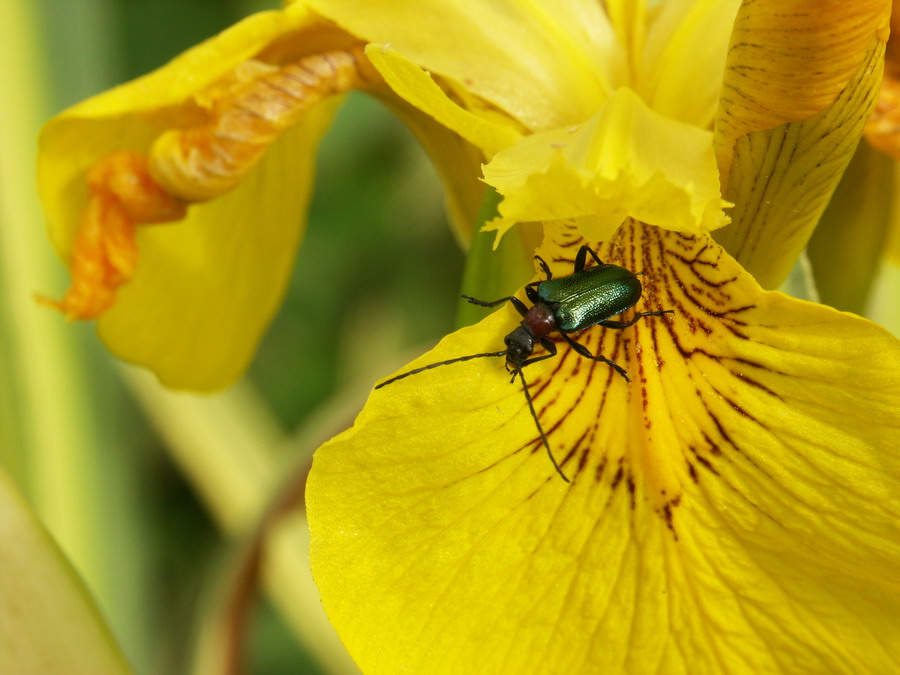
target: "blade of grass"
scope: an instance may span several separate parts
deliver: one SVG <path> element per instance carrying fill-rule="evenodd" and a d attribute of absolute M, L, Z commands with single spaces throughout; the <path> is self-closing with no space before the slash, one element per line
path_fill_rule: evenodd
<path fill-rule="evenodd" d="M 0 346 L 0 383 L 3 428 L 0 432 L 0 460 L 7 466 L 40 517 L 99 600 L 131 656 L 147 654 L 143 618 L 145 555 L 140 542 L 140 520 L 135 501 L 137 473 L 128 444 L 114 429 L 122 410 L 109 369 L 99 357 L 89 326 L 71 327 L 62 317 L 33 303 L 34 292 L 55 292 L 63 287 L 62 270 L 44 232 L 34 184 L 36 143 L 39 126 L 49 113 L 49 59 L 39 17 L 40 5 L 23 0 L 0 2 L 0 77 L 8 103 L 0 107 Z M 80 36 L 79 49 L 102 42 L 85 34 L 94 24 L 77 22 L 67 27 L 70 34 Z"/>

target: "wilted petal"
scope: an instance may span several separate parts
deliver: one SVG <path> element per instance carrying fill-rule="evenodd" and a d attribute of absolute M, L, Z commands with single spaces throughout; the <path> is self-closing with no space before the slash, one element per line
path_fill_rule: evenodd
<path fill-rule="evenodd" d="M 331 119 L 333 106 L 323 106 L 272 146 L 261 162 L 238 187 L 224 196 L 191 209 L 185 219 L 175 224 L 140 228 L 138 242 L 143 258 L 134 278 L 120 290 L 118 302 L 98 320 L 98 332 L 110 350 L 121 358 L 150 367 L 167 387 L 212 390 L 231 384 L 247 367 L 266 328 L 279 307 L 293 268 L 296 252 L 304 228 L 316 148 Z"/>
<path fill-rule="evenodd" d="M 40 186 L 52 238 L 60 254 L 75 263 L 75 284 L 101 279 L 93 296 L 89 282 L 84 297 L 99 300 L 80 313 L 81 303 L 61 304 L 73 319 L 102 315 L 98 329 L 113 353 L 152 368 L 168 386 L 210 390 L 228 384 L 245 368 L 282 297 L 303 229 L 317 145 L 333 114 L 334 104 L 309 111 L 298 98 L 298 112 L 279 107 L 297 93 L 271 87 L 276 103 L 258 98 L 243 108 L 235 101 L 254 84 L 276 72 L 282 62 L 295 63 L 317 48 L 345 49 L 352 39 L 298 3 L 285 11 L 257 14 L 185 53 L 159 70 L 68 109 L 48 123 L 41 137 Z M 166 184 L 161 192 L 180 206 L 182 214 L 160 218 L 134 218 L 113 232 L 108 217 L 98 227 L 82 214 L 98 213 L 94 189 L 86 184 L 94 169 L 124 152 L 143 161 L 143 181 L 161 180 L 151 167 L 161 134 L 188 134 L 217 119 L 235 120 L 234 109 L 244 110 L 261 105 L 256 117 L 269 123 L 264 141 L 244 143 L 261 159 L 245 162 L 250 174 L 223 175 L 237 187 L 205 185 L 203 177 L 180 192 Z M 251 128 L 232 134 L 226 123 L 214 133 L 234 143 L 255 139 Z M 189 155 L 200 154 L 210 146 L 174 143 Z M 115 187 L 130 177 L 110 170 L 106 179 Z M 278 123 L 289 118 L 296 125 L 280 139 Z M 222 162 L 240 163 L 221 150 Z M 110 259 L 111 270 L 104 271 L 103 253 Z M 162 225 L 143 226 L 159 221 L 175 221 Z M 115 207 L 117 193 L 107 199 Z M 321 103 L 319 95 L 308 107 Z"/>

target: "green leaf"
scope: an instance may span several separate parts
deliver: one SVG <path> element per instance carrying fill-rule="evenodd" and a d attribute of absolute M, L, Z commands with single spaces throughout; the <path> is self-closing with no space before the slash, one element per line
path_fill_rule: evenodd
<path fill-rule="evenodd" d="M 132 672 L 87 590 L 74 570 L 15 489 L 6 473 L 0 470 L 0 626 L 0 663 L 4 672 L 20 675 L 56 673 L 113 675 Z"/>

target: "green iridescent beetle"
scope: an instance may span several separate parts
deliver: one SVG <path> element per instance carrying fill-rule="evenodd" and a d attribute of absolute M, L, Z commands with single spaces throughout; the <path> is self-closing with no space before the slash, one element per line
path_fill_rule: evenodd
<path fill-rule="evenodd" d="M 642 317 L 664 315 L 675 310 L 637 312 L 628 322 L 610 319 L 634 306 L 641 298 L 643 290 L 638 275 L 625 268 L 602 262 L 590 247 L 583 246 L 577 252 L 572 275 L 554 279 L 547 263 L 538 256 L 534 256 L 547 278 L 542 281 L 531 282 L 525 286 L 526 297 L 534 304 L 530 308 L 517 298 L 510 296 L 493 301 L 485 301 L 464 295 L 469 303 L 491 308 L 510 302 L 523 318 L 519 326 L 505 337 L 506 350 L 469 355 L 431 364 L 405 372 L 376 385 L 376 389 L 432 368 L 484 357 L 506 356 L 506 370 L 512 374 L 511 382 L 519 377 L 531 413 L 554 468 L 565 481 L 569 481 L 554 456 L 535 410 L 528 386 L 522 371 L 525 366 L 553 357 L 557 354 L 556 344 L 548 336 L 556 331 L 574 351 L 583 357 L 608 364 L 628 382 L 630 381 L 624 369 L 613 361 L 601 355 L 595 355 L 568 335 L 597 325 L 614 329 L 623 329 L 633 325 Z M 537 356 L 532 356 L 537 341 L 547 353 Z M 586 267 L 588 254 L 596 261 L 596 266 Z"/>

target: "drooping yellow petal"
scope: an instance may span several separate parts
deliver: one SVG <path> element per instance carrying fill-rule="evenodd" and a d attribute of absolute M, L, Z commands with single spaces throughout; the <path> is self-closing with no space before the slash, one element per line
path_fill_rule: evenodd
<path fill-rule="evenodd" d="M 320 19 L 297 3 L 289 11 L 260 13 L 250 17 L 174 59 L 165 67 L 71 107 L 48 123 L 41 134 L 39 164 L 39 184 L 52 240 L 61 255 L 68 251 L 78 226 L 78 218 L 72 216 L 81 212 L 85 204 L 83 174 L 102 157 L 120 148 L 146 148 L 161 130 L 173 123 L 185 124 L 197 116 L 195 97 L 240 64 L 256 55 L 278 37 L 309 30 L 311 43 L 324 38 L 328 30 Z M 210 105 L 208 97 L 199 104 Z"/>
<path fill-rule="evenodd" d="M 517 222 L 568 219 L 576 221 L 585 239 L 606 240 L 628 215 L 668 229 L 690 232 L 707 231 L 725 225 L 710 132 L 660 116 L 644 104 L 630 89 L 621 88 L 583 125 L 534 134 L 496 156 L 484 169 L 485 179 L 504 196 L 499 217 L 489 226 L 501 235 Z"/>
<path fill-rule="evenodd" d="M 381 2 L 366 0 L 310 0 L 307 4 L 351 33 L 367 41 L 389 46 L 407 59 L 433 73 L 450 78 L 532 130 L 544 130 L 584 120 L 592 114 L 614 88 L 623 82 L 628 73 L 613 30 L 599 3 L 568 0 L 553 3 L 553 7 L 513 0 L 489 0 L 469 3 L 432 0 Z"/>
<path fill-rule="evenodd" d="M 731 43 L 716 129 L 716 147 L 725 199 L 735 204 L 731 226 L 717 233 L 716 238 L 766 288 L 776 287 L 784 280 L 807 241 L 853 153 L 878 92 L 890 4 L 889 0 L 873 0 L 852 3 L 795 0 L 745 3 L 739 13 Z"/>
<path fill-rule="evenodd" d="M 279 305 L 292 272 L 296 250 L 303 231 L 311 189 L 315 150 L 333 115 L 334 105 L 325 103 L 270 148 L 261 162 L 236 189 L 213 201 L 193 206 L 184 220 L 175 224 L 141 228 L 137 238 L 142 260 L 133 279 L 120 290 L 118 301 L 98 322 L 98 332 L 110 350 L 119 357 L 151 368 L 167 387 L 212 390 L 228 385 L 245 370 Z"/>
<path fill-rule="evenodd" d="M 75 294 L 58 304 L 73 318 L 103 317 L 98 329 L 113 353 L 153 368 L 168 386 L 207 389 L 228 385 L 246 365 L 281 298 L 303 228 L 303 216 L 308 200 L 316 145 L 333 113 L 333 104 L 308 113 L 302 93 L 309 90 L 309 107 L 321 101 L 311 65 L 293 89 L 270 87 L 278 101 L 242 100 L 262 78 L 282 73 L 280 63 L 304 66 L 309 52 L 331 48 L 336 55 L 353 40 L 298 3 L 286 11 L 257 14 L 187 52 L 159 70 L 73 107 L 52 120 L 42 133 L 39 180 L 54 245 L 72 264 Z M 161 180 L 159 171 L 178 167 L 159 161 L 160 135 L 174 138 L 205 130 L 213 141 L 192 145 L 184 140 L 171 142 L 172 160 L 181 148 L 187 158 L 213 154 L 212 171 L 182 191 Z M 131 214 L 132 205 L 119 199 L 130 178 L 115 168 L 119 157 L 134 158 L 135 175 L 179 207 L 159 218 Z M 217 173 L 216 157 L 228 168 L 256 165 L 249 175 Z M 237 150 L 242 141 L 250 151 L 246 162 Z M 289 137 L 274 141 L 299 118 Z M 214 145 L 220 140 L 233 143 L 227 151 Z M 224 187 L 213 186 L 217 177 L 227 178 Z"/>
<path fill-rule="evenodd" d="M 647 317 L 625 330 L 593 328 L 576 337 L 587 349 L 616 360 L 633 378 L 629 385 L 604 363 L 593 363 L 559 345 L 560 355 L 525 368 L 536 409 L 551 446 L 573 483 L 567 485 L 553 471 L 519 385 L 511 385 L 498 357 L 442 366 L 375 391 L 353 428 L 317 451 L 307 490 L 313 569 L 327 612 L 362 670 L 373 673 L 418 672 L 564 673 L 577 672 L 891 672 L 900 662 L 900 584 L 900 458 L 896 441 L 900 428 L 900 349 L 896 340 L 865 320 L 763 290 L 709 238 L 629 226 L 598 251 L 604 260 L 644 272 L 645 293 L 636 310 L 675 309 L 673 316 Z M 502 338 L 520 318 L 509 308 L 449 337 L 411 366 L 502 348 Z M 541 251 L 557 275 L 569 274 L 579 239 L 572 231 Z"/>

